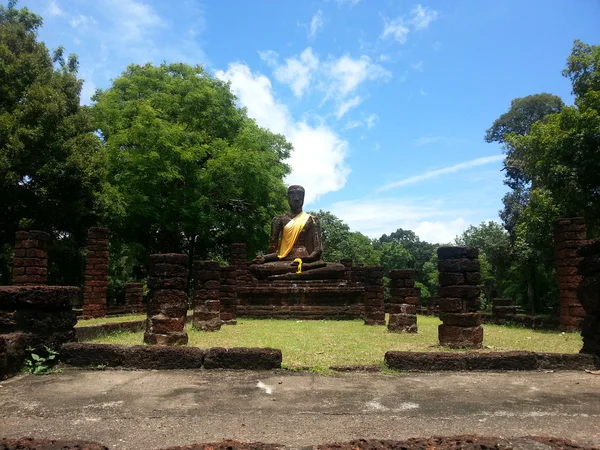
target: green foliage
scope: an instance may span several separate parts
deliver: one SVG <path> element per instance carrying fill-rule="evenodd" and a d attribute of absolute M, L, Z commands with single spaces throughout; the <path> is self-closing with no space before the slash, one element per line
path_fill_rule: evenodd
<path fill-rule="evenodd" d="M 28 347 L 26 351 L 30 352 L 25 361 L 25 365 L 23 371 L 36 375 L 40 375 L 63 372 L 61 369 L 51 369 L 57 363 L 58 353 L 48 346 L 44 346 L 43 351 L 46 355 L 40 355 L 33 347 Z"/>
<path fill-rule="evenodd" d="M 430 260 L 432 251 L 438 247 L 438 244 L 433 244 L 420 240 L 418 236 L 412 231 L 408 230 L 404 230 L 400 228 L 389 235 L 383 234 L 378 241 L 381 245 L 387 242 L 394 242 L 398 244 L 409 253 L 411 257 L 406 262 L 405 268 L 415 269 L 416 280 L 425 284 L 428 282 L 423 267 L 426 262 Z"/>
<path fill-rule="evenodd" d="M 77 61 L 73 54 L 65 63 L 62 47 L 52 57 L 44 44 L 37 41 L 36 32 L 42 24 L 41 17 L 25 9 L 15 9 L 16 2 L 10 1 L 7 7 L 0 6 L 0 209 L 0 242 L 7 243 L 12 247 L 15 232 L 21 227 L 41 229 L 53 233 L 54 242 L 61 241 L 56 248 L 49 250 L 60 255 L 68 248 L 69 258 L 52 258 L 56 266 L 50 268 L 49 281 L 78 284 L 80 260 L 75 249 L 85 243 L 86 228 L 96 223 L 98 208 L 98 193 L 105 174 L 105 155 L 98 139 L 92 132 L 91 122 L 88 110 L 80 106 L 80 93 L 82 81 L 76 77 Z M 4 250 L 0 256 L 0 281 L 7 282 L 9 255 Z M 58 273 L 66 274 L 59 280 L 52 278 Z"/>

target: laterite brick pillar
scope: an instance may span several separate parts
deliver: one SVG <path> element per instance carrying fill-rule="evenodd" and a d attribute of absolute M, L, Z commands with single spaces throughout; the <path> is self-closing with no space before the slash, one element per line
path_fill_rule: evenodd
<path fill-rule="evenodd" d="M 574 218 L 565 218 L 557 220 L 554 225 L 554 240 L 556 252 L 556 267 L 559 291 L 559 322 L 561 331 L 577 331 L 581 329 L 585 313 L 577 297 L 577 290 L 582 278 L 578 272 L 578 265 L 581 260 L 577 255 L 578 250 L 587 243 L 586 238 L 586 231 L 584 219 L 580 217 Z"/>
<path fill-rule="evenodd" d="M 16 239 L 12 273 L 13 277 L 13 285 L 47 285 L 47 268 L 48 264 L 47 249 L 50 238 L 50 234 L 40 231 L 19 231 L 15 235 Z"/>
<path fill-rule="evenodd" d="M 150 266 L 148 284 L 150 289 L 146 328 L 143 341 L 148 344 L 163 345 L 185 345 L 188 341 L 188 336 L 185 328 L 188 302 L 187 301 L 188 257 L 183 254 L 155 254 L 150 256 Z"/>
<path fill-rule="evenodd" d="M 479 285 L 481 281 L 480 266 L 478 259 L 479 250 L 474 247 L 441 247 L 437 249 L 438 259 L 439 281 L 439 318 L 443 323 L 438 329 L 439 344 L 453 348 L 482 348 L 483 332 L 480 315 L 476 312 L 480 306 L 480 296 L 481 290 Z"/>
<path fill-rule="evenodd" d="M 220 264 L 216 261 L 194 261 L 195 292 L 193 308 L 193 325 L 198 329 L 205 331 L 218 331 L 221 327 L 220 300 Z"/>
<path fill-rule="evenodd" d="M 596 240 L 579 249 L 578 256 L 583 259 L 579 264 L 579 273 L 583 278 L 578 287 L 578 298 L 586 314 L 583 321 L 581 334 L 583 339 L 583 347 L 580 352 L 596 355 L 600 359 L 600 240 Z"/>
<path fill-rule="evenodd" d="M 236 266 L 228 266 L 220 267 L 220 283 L 219 290 L 220 316 L 222 324 L 227 325 L 237 325 L 237 290 L 236 286 L 237 282 L 237 275 Z"/>
<path fill-rule="evenodd" d="M 230 245 L 230 265 L 235 267 L 236 271 L 236 282 L 238 286 L 245 286 L 251 283 L 252 277 L 248 269 L 248 263 L 246 259 L 247 255 L 247 245 L 244 243 L 234 243 Z"/>
<path fill-rule="evenodd" d="M 385 312 L 384 297 L 383 274 L 384 270 L 383 266 L 364 266 L 362 269 L 363 280 L 365 292 L 364 295 L 364 325 L 385 325 Z"/>
<path fill-rule="evenodd" d="M 144 312 L 143 297 L 143 283 L 130 282 L 125 284 L 125 305 L 131 312 L 136 313 L 140 313 Z"/>
<path fill-rule="evenodd" d="M 420 289 L 415 287 L 415 270 L 409 269 L 396 269 L 389 272 L 390 282 L 390 290 L 391 298 L 388 306 L 389 318 L 388 331 L 400 332 L 417 333 L 418 330 L 417 325 L 416 306 L 419 302 L 420 296 Z"/>
<path fill-rule="evenodd" d="M 514 303 L 514 300 L 511 298 L 494 298 L 492 301 L 492 317 L 498 319 L 509 320 L 515 316 L 517 312 L 517 307 Z"/>
<path fill-rule="evenodd" d="M 108 287 L 109 245 L 110 231 L 106 228 L 101 228 L 93 227 L 88 230 L 88 240 L 85 275 L 83 302 L 83 315 L 89 317 L 105 317 L 107 308 L 106 300 Z"/>

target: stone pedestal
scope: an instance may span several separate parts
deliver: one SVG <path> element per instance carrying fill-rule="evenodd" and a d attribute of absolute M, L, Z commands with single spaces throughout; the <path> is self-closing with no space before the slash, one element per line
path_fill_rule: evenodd
<path fill-rule="evenodd" d="M 34 285 L 47 285 L 47 268 L 48 264 L 47 253 L 48 245 L 50 238 L 50 234 L 40 231 L 20 231 L 16 233 L 15 251 L 13 263 L 12 280 L 13 285 L 17 286 Z"/>
<path fill-rule="evenodd" d="M 137 283 L 131 282 L 125 284 L 125 306 L 133 313 L 141 313 L 145 310 L 143 302 L 143 283 Z"/>
<path fill-rule="evenodd" d="M 193 324 L 195 328 L 204 331 L 217 331 L 221 329 L 220 298 L 220 285 L 221 269 L 218 261 L 194 261 L 194 268 L 195 290 L 193 309 Z"/>
<path fill-rule="evenodd" d="M 32 347 L 42 355 L 46 355 L 42 347 L 47 346 L 56 351 L 60 350 L 63 343 L 77 340 L 74 326 L 77 322 L 77 317 L 71 306 L 79 299 L 80 287 L 48 286 L 41 286 L 0 286 L 0 378 L 18 372 L 23 366 L 25 358 L 29 355 L 28 347 Z"/>
<path fill-rule="evenodd" d="M 417 323 L 416 308 L 420 298 L 420 289 L 415 287 L 415 270 L 408 269 L 402 270 L 391 270 L 389 274 L 390 280 L 390 303 L 388 307 L 389 316 L 388 331 L 399 332 L 418 333 Z"/>
<path fill-rule="evenodd" d="M 187 311 L 187 305 L 188 256 L 182 254 L 155 254 L 150 256 L 150 266 L 148 284 L 150 290 L 149 295 L 148 315 L 144 337 L 144 342 L 148 344 L 163 345 L 185 345 L 188 341 L 188 336 L 185 327 Z"/>
<path fill-rule="evenodd" d="M 88 232 L 88 240 L 85 275 L 83 302 L 83 316 L 96 318 L 105 316 L 107 308 L 106 301 L 108 285 L 109 244 L 110 232 L 107 228 L 91 227 Z"/>
<path fill-rule="evenodd" d="M 440 287 L 438 292 L 439 298 L 439 318 L 443 323 L 438 329 L 439 344 L 453 348 L 481 348 L 483 340 L 483 330 L 480 325 L 482 320 L 477 312 L 480 306 L 480 296 L 481 290 L 479 285 L 481 281 L 480 268 L 478 257 L 478 249 L 474 247 L 441 247 L 437 249 L 438 259 L 439 281 Z"/>
<path fill-rule="evenodd" d="M 517 312 L 517 307 L 514 303 L 514 300 L 511 298 L 494 298 L 492 301 L 492 317 L 495 319 L 505 320 L 509 320 L 513 319 Z"/>
<path fill-rule="evenodd" d="M 220 313 L 220 318 L 223 325 L 237 325 L 237 306 L 238 302 L 237 293 L 237 271 L 235 266 L 225 266 L 220 268 L 220 284 L 219 291 Z"/>
<path fill-rule="evenodd" d="M 578 287 L 578 298 L 581 305 L 585 312 L 585 316 L 583 321 L 581 334 L 583 339 L 583 344 L 582 353 L 589 353 L 595 355 L 600 358 L 600 240 L 596 240 L 581 248 L 578 253 L 578 257 L 583 258 L 579 264 L 579 275 L 583 278 Z"/>
<path fill-rule="evenodd" d="M 383 266 L 365 266 L 361 269 L 364 288 L 364 325 L 385 325 L 385 309 L 384 298 L 383 273 L 384 269 Z"/>
<path fill-rule="evenodd" d="M 577 297 L 577 290 L 582 279 L 578 272 L 578 265 L 581 260 L 577 255 L 580 248 L 587 243 L 586 238 L 586 231 L 584 219 L 580 217 L 559 219 L 554 225 L 554 240 L 556 252 L 556 267 L 559 291 L 559 303 L 560 307 L 559 316 L 560 330 L 565 331 L 577 331 L 581 329 L 585 313 Z"/>

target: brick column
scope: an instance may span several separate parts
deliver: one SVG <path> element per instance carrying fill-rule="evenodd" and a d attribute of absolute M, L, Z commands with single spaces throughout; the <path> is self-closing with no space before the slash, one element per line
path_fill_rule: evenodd
<path fill-rule="evenodd" d="M 216 261 L 194 261 L 194 272 L 195 286 L 193 322 L 194 327 L 203 331 L 218 331 L 221 327 L 220 302 L 219 290 L 220 286 L 220 264 Z"/>
<path fill-rule="evenodd" d="M 492 301 L 492 317 L 495 318 L 504 320 L 513 318 L 517 312 L 517 307 L 514 303 L 514 300 L 511 298 L 494 298 Z"/>
<path fill-rule="evenodd" d="M 384 303 L 383 266 L 364 266 L 362 269 L 363 280 L 365 292 L 364 297 L 364 306 L 365 310 L 364 315 L 364 325 L 385 325 L 385 307 Z"/>
<path fill-rule="evenodd" d="M 143 303 L 143 283 L 137 283 L 131 282 L 125 284 L 125 304 L 128 309 L 134 313 L 142 313 L 145 309 Z"/>
<path fill-rule="evenodd" d="M 109 245 L 110 231 L 106 228 L 101 228 L 93 227 L 88 230 L 88 242 L 86 260 L 86 265 L 83 300 L 83 315 L 89 317 L 105 317 L 107 308 L 106 299 L 107 295 L 108 281 Z"/>
<path fill-rule="evenodd" d="M 594 241 L 583 247 L 579 250 L 578 255 L 582 260 L 579 265 L 579 273 L 583 278 L 578 287 L 578 298 L 586 314 L 583 321 L 581 334 L 583 339 L 583 347 L 580 352 L 596 355 L 600 359 L 600 239 Z"/>
<path fill-rule="evenodd" d="M 578 250 L 587 243 L 586 238 L 586 232 L 584 219 L 580 217 L 566 218 L 557 220 L 554 225 L 554 240 L 556 252 L 556 268 L 558 280 L 560 309 L 559 314 L 560 330 L 565 331 L 577 331 L 581 329 L 585 313 L 577 297 L 577 290 L 582 278 L 578 273 L 578 265 L 581 260 L 577 255 Z"/>
<path fill-rule="evenodd" d="M 438 329 L 439 344 L 453 348 L 481 348 L 483 340 L 483 332 L 480 315 L 476 313 L 480 306 L 480 296 L 481 290 L 479 284 L 481 280 L 480 267 L 478 259 L 478 249 L 474 247 L 441 247 L 437 249 L 438 259 L 439 281 L 439 318 L 443 323 Z"/>
<path fill-rule="evenodd" d="M 228 266 L 220 267 L 220 284 L 219 289 L 220 317 L 223 325 L 237 325 L 237 290 L 236 286 L 237 282 L 237 273 L 236 266 Z"/>
<path fill-rule="evenodd" d="M 47 254 L 47 250 L 50 238 L 50 234 L 40 231 L 19 231 L 15 234 L 16 239 L 12 273 L 13 277 L 13 285 L 47 285 L 47 267 L 48 263 Z"/>
<path fill-rule="evenodd" d="M 148 284 L 150 289 L 146 328 L 143 341 L 148 344 L 165 345 L 185 345 L 188 341 L 188 336 L 185 330 L 187 307 L 188 256 L 182 254 L 155 254 L 150 256 L 150 266 Z"/>
<path fill-rule="evenodd" d="M 351 276 L 352 272 L 353 262 L 351 258 L 344 258 L 340 260 L 340 263 L 344 265 L 346 269 L 346 270 L 343 277 L 344 280 L 351 281 Z"/>
<path fill-rule="evenodd" d="M 417 326 L 416 307 L 420 298 L 420 289 L 415 287 L 415 270 L 408 269 L 404 270 L 399 269 L 395 270 L 391 270 L 389 274 L 390 280 L 390 290 L 391 298 L 388 306 L 389 318 L 388 331 L 400 332 L 417 333 L 418 329 Z"/>
<path fill-rule="evenodd" d="M 247 255 L 247 247 L 245 243 L 234 243 L 230 245 L 230 265 L 235 267 L 237 272 L 236 277 L 236 281 L 238 286 L 245 286 L 251 283 L 252 277 L 248 269 L 248 263 L 246 259 Z"/>

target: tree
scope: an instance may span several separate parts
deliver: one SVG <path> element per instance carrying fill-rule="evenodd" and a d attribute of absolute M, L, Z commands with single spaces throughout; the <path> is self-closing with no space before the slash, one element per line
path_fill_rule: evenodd
<path fill-rule="evenodd" d="M 388 236 L 385 234 L 380 237 L 378 241 L 382 244 L 388 242 L 394 242 L 401 245 L 411 255 L 411 259 L 407 261 L 407 268 L 415 269 L 416 273 L 416 280 L 427 285 L 427 280 L 422 266 L 431 258 L 431 253 L 438 245 L 419 240 L 419 237 L 412 231 L 399 228 Z"/>
<path fill-rule="evenodd" d="M 54 244 L 50 251 L 52 264 L 49 274 L 49 282 L 79 285 L 81 260 L 79 248 L 85 243 L 86 229 L 97 221 L 99 194 L 105 173 L 105 155 L 97 137 L 93 134 L 88 110 L 80 105 L 81 80 L 77 78 L 77 57 L 71 54 L 65 62 L 60 46 L 51 56 L 45 45 L 37 40 L 37 31 L 42 25 L 42 18 L 26 9 L 16 9 L 16 1 L 9 1 L 7 7 L 0 5 L 0 209 L 0 240 L 5 246 L 0 257 L 0 282 L 8 282 L 10 251 L 13 247 L 15 231 L 21 228 L 33 228 L 51 232 Z"/>
<path fill-rule="evenodd" d="M 285 209 L 285 188 L 282 179 L 290 170 L 284 161 L 289 155 L 292 147 L 284 138 L 259 127 L 246 115 L 246 111 L 236 107 L 236 99 L 226 83 L 213 78 L 200 67 L 181 64 L 156 65 L 130 65 L 110 88 L 96 93 L 92 110 L 95 125 L 108 152 L 108 181 L 104 198 L 106 220 L 125 243 L 137 243 L 148 252 L 185 251 L 193 258 L 226 253 L 228 244 L 235 242 L 246 242 L 250 253 L 266 248 L 271 218 Z"/>

